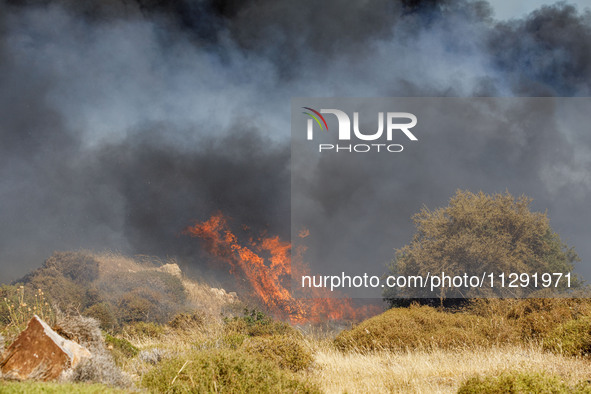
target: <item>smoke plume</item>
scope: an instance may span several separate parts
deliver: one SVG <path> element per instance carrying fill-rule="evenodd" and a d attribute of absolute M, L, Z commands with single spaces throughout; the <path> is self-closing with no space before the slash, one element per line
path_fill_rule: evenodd
<path fill-rule="evenodd" d="M 373 96 L 589 96 L 591 92 L 591 15 L 565 3 L 542 7 L 522 19 L 499 21 L 487 1 L 448 0 L 444 1 L 293 1 L 136 0 L 132 1 L 4 0 L 0 4 L 0 282 L 10 281 L 38 266 L 52 251 L 85 248 L 180 256 L 187 265 L 202 266 L 200 244 L 181 235 L 184 228 L 221 210 L 237 224 L 289 238 L 290 186 L 290 97 Z M 390 248 L 400 247 L 409 240 L 413 230 L 407 218 L 422 204 L 443 205 L 456 187 L 492 189 L 515 187 L 542 196 L 538 208 L 548 209 L 555 228 L 587 261 L 591 256 L 591 246 L 587 246 L 589 215 L 579 210 L 591 188 L 588 135 L 574 128 L 561 135 L 528 134 L 526 130 L 511 136 L 531 144 L 490 144 L 484 135 L 482 149 L 469 157 L 469 163 L 449 161 L 447 171 L 434 172 L 425 167 L 427 182 L 396 178 L 407 194 L 398 198 L 402 226 Z M 333 209 L 346 211 L 349 201 L 328 202 L 337 195 L 326 189 L 316 198 Z M 314 179 L 324 185 L 336 171 L 324 162 Z M 531 168 L 543 168 L 537 179 L 529 179 L 531 188 L 518 187 Z M 346 172 L 348 184 L 363 183 L 364 173 Z M 509 149 L 513 163 L 498 163 L 494 158 Z M 505 172 L 515 168 L 523 170 L 508 183 L 503 181 Z M 482 173 L 491 174 L 496 181 L 488 184 L 480 182 Z M 552 164 L 544 160 L 544 152 L 554 151 Z M 392 183 L 383 193 L 397 193 Z"/>

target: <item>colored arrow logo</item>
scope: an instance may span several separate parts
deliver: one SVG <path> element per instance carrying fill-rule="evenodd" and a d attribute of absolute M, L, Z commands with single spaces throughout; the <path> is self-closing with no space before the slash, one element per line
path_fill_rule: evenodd
<path fill-rule="evenodd" d="M 328 127 L 326 122 L 323 116 L 317 111 L 311 108 L 307 107 L 301 107 L 303 108 L 312 112 L 313 113 L 307 112 L 302 112 L 305 114 L 309 116 L 315 120 L 321 128 L 322 131 L 324 128 L 320 120 L 321 119 L 325 126 L 327 131 L 328 131 Z"/>

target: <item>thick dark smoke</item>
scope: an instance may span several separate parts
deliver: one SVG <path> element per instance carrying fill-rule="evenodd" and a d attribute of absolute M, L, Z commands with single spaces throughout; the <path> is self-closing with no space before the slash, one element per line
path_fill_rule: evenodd
<path fill-rule="evenodd" d="M 591 16 L 568 5 L 545 6 L 522 20 L 495 22 L 491 7 L 484 1 L 335 1 L 262 1 L 138 0 L 132 1 L 4 0 L 0 7 L 0 282 L 11 281 L 37 266 L 54 250 L 86 248 L 181 256 L 187 264 L 200 265 L 198 243 L 181 235 L 183 228 L 219 210 L 233 217 L 236 224 L 289 237 L 289 110 L 291 96 L 505 96 L 590 95 Z M 562 145 L 564 160 L 549 169 L 563 175 L 559 184 L 548 181 L 544 187 L 561 189 L 575 187 L 585 196 L 591 186 L 585 145 Z M 471 165 L 477 170 L 491 166 L 494 149 L 481 152 Z M 459 174 L 450 174 L 451 179 L 437 178 L 444 191 L 462 183 Z M 414 184 L 416 198 L 431 195 L 433 184 Z M 565 223 L 579 212 L 562 209 L 559 214 Z M 319 173 L 317 179 L 326 180 L 326 174 Z M 583 258 L 591 253 L 580 248 Z M 529 158 L 516 153 L 521 162 Z"/>
<path fill-rule="evenodd" d="M 106 182 L 115 182 L 110 185 L 123 200 L 126 219 L 123 229 L 125 237 L 135 249 L 158 255 L 189 255 L 195 252 L 195 243 L 182 236 L 182 230 L 194 222 L 207 220 L 210 214 L 220 210 L 238 224 L 248 224 L 256 233 L 270 229 L 277 230 L 284 239 L 289 238 L 289 229 L 284 221 L 289 215 L 289 162 L 289 152 L 285 144 L 278 145 L 246 126 L 236 127 L 236 131 L 220 139 L 207 135 L 200 137 L 198 147 L 186 150 L 171 146 L 159 132 L 152 134 L 143 130 L 143 137 L 132 136 L 119 144 L 107 147 L 100 152 L 94 169 L 97 173 L 97 178 L 104 177 Z"/>
<path fill-rule="evenodd" d="M 546 6 L 533 12 L 527 19 L 498 24 L 491 34 L 488 45 L 492 62 L 497 69 L 504 74 L 504 78 L 511 83 L 513 94 L 524 96 L 589 96 L 591 82 L 591 16 L 588 12 L 584 14 L 579 13 L 574 6 Z"/>
<path fill-rule="evenodd" d="M 588 201 L 590 160 L 581 157 L 589 157 L 589 137 L 584 135 L 587 129 L 591 99 L 578 99 L 575 103 L 557 98 L 468 98 L 443 99 L 424 98 L 391 100 L 379 99 L 364 109 L 361 99 L 351 99 L 318 100 L 306 99 L 294 104 L 297 110 L 306 104 L 317 108 L 338 108 L 349 114 L 358 109 L 365 120 L 361 130 L 375 130 L 377 120 L 368 118 L 380 111 L 402 108 L 416 115 L 420 122 L 413 130 L 420 140 L 412 142 L 402 136 L 393 142 L 405 145 L 402 153 L 371 153 L 355 154 L 327 152 L 318 155 L 316 143 L 336 143 L 334 135 L 323 140 L 315 135 L 315 143 L 305 140 L 304 133 L 295 134 L 292 161 L 294 176 L 292 206 L 294 210 L 294 233 L 305 227 L 311 234 L 301 242 L 307 247 L 306 257 L 314 272 L 324 275 L 338 275 L 342 272 L 352 275 L 383 275 L 385 264 L 391 261 L 395 250 L 410 242 L 414 229 L 409 217 L 425 206 L 431 209 L 446 206 L 450 197 L 459 189 L 497 193 L 508 191 L 517 197 L 523 194 L 533 198 L 532 210 L 543 212 L 547 210 L 553 227 L 567 244 L 574 245 L 583 259 L 579 272 L 589 275 L 589 267 L 585 258 L 591 252 L 586 241 L 591 234 L 591 215 L 586 208 Z M 355 294 L 361 297 L 373 297 L 380 293 L 374 289 L 359 288 Z M 306 117 L 302 116 L 294 130 L 305 130 Z M 328 127 L 336 127 L 336 123 L 329 119 Z M 584 156 L 573 158 L 575 152 Z M 343 140 L 339 145 L 348 146 Z"/>

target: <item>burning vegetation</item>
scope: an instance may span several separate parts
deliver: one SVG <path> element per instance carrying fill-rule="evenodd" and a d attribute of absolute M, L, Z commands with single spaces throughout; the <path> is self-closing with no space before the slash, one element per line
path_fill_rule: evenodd
<path fill-rule="evenodd" d="M 256 296 L 274 316 L 297 324 L 318 322 L 331 320 L 346 321 L 359 320 L 379 313 L 379 307 L 367 305 L 356 307 L 350 298 L 329 298 L 328 290 L 324 288 L 305 289 L 311 293 L 306 294 L 307 298 L 296 298 L 291 288 L 291 278 L 309 274 L 309 270 L 302 258 L 303 250 L 292 251 L 291 243 L 283 241 L 277 236 L 261 237 L 241 242 L 229 226 L 229 219 L 221 213 L 217 213 L 204 222 L 197 223 L 184 231 L 191 236 L 201 238 L 207 251 L 217 260 L 227 263 L 232 274 L 236 277 L 241 276 L 245 277 L 248 285 L 254 292 Z M 306 237 L 310 232 L 304 232 Z"/>

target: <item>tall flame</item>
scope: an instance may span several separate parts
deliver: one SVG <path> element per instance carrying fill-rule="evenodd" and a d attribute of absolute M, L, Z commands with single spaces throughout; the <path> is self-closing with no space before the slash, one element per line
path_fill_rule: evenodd
<path fill-rule="evenodd" d="M 349 298 L 328 298 L 328 290 L 321 288 L 310 289 L 310 298 L 295 298 L 290 290 L 292 275 L 306 275 L 308 271 L 301 258 L 303 250 L 296 250 L 296 261 L 292 262 L 291 243 L 282 241 L 278 236 L 249 240 L 247 247 L 240 244 L 237 237 L 230 229 L 227 218 L 221 213 L 217 213 L 206 221 L 187 228 L 186 233 L 193 237 L 197 237 L 203 240 L 207 252 L 218 259 L 228 263 L 232 274 L 245 277 L 249 285 L 260 300 L 276 317 L 287 319 L 294 323 L 317 322 L 328 320 L 357 320 L 379 312 L 379 308 L 367 306 L 359 308 L 354 308 Z M 309 232 L 305 230 L 300 233 L 301 237 L 309 236 Z M 268 255 L 266 260 L 262 255 Z"/>

